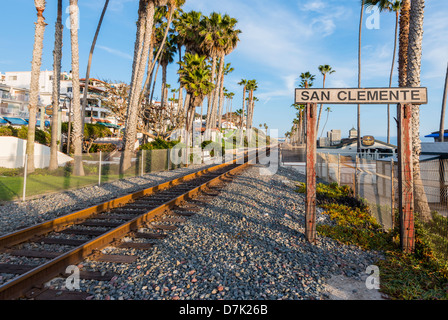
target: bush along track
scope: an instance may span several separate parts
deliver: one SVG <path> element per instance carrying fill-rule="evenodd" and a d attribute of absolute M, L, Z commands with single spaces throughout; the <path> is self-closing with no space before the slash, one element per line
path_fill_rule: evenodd
<path fill-rule="evenodd" d="M 347 186 L 339 186 L 335 183 L 327 185 L 319 182 L 316 189 L 316 195 L 317 205 L 324 210 L 323 214 L 327 214 L 334 223 L 332 225 L 318 224 L 316 228 L 319 234 L 333 239 L 343 244 L 357 245 L 366 250 L 373 250 L 383 252 L 385 258 L 377 262 L 380 273 L 380 291 L 392 299 L 403 300 L 448 300 L 448 265 L 445 259 L 439 259 L 435 252 L 432 244 L 428 227 L 423 225 L 416 216 L 415 228 L 416 232 L 415 250 L 413 254 L 404 254 L 400 248 L 398 213 L 395 229 L 385 232 L 371 214 L 367 203 L 362 199 L 354 198 L 352 190 Z M 305 193 L 306 187 L 304 183 L 300 183 L 296 192 Z M 446 218 L 437 216 L 438 219 L 445 219 L 444 223 L 446 224 Z"/>

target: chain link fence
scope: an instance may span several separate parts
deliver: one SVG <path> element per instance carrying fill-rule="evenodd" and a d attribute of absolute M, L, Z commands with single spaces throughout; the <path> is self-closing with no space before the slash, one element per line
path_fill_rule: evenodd
<path fill-rule="evenodd" d="M 50 155 L 35 155 L 35 164 L 36 170 L 32 173 L 28 173 L 26 169 L 26 164 L 28 160 L 26 155 L 18 155 L 13 158 L 0 158 L 0 201 L 20 200 L 24 201 L 35 196 L 57 192 L 77 189 L 83 187 L 97 185 L 122 179 L 132 177 L 142 176 L 149 173 L 176 169 L 184 166 L 184 162 L 174 162 L 169 160 L 174 149 L 157 149 L 153 150 L 141 150 L 136 152 L 131 162 L 131 167 L 124 172 L 120 172 L 120 164 L 121 152 L 102 152 L 82 154 L 82 167 L 85 174 L 78 176 L 74 175 L 74 160 L 68 161 L 61 165 L 55 170 L 48 170 L 49 159 Z"/>
<path fill-rule="evenodd" d="M 317 177 L 328 183 L 335 183 L 350 186 L 356 196 L 365 200 L 369 205 L 372 214 L 385 230 L 390 230 L 394 228 L 397 220 L 399 198 L 398 183 L 398 167 L 396 155 L 378 153 L 374 154 L 362 154 L 358 155 L 318 153 L 316 166 Z M 447 192 L 448 180 L 448 159 L 442 159 L 437 156 L 423 156 L 420 160 L 420 170 L 421 180 L 414 183 L 421 183 L 429 206 L 432 220 L 424 223 L 420 221 L 428 235 L 436 252 L 444 261 L 448 261 L 448 196 Z"/>

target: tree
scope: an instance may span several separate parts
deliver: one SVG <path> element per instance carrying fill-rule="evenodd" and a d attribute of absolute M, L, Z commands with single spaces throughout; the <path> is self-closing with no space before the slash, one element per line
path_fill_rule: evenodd
<path fill-rule="evenodd" d="M 53 72 L 52 112 L 51 135 L 50 155 L 49 170 L 56 170 L 58 167 L 58 137 L 60 128 L 58 127 L 59 121 L 59 110 L 60 90 L 61 70 L 63 29 L 62 18 L 62 0 L 58 0 L 57 20 L 55 26 L 55 42 L 53 54 L 54 59 Z M 59 143 L 63 143 L 60 140 Z"/>
<path fill-rule="evenodd" d="M 71 54 L 72 76 L 73 100 L 72 105 L 73 115 L 74 117 L 73 122 L 72 139 L 74 150 L 74 169 L 73 174 L 76 176 L 83 176 L 84 172 L 82 162 L 83 129 L 82 126 L 82 117 L 80 99 L 79 63 L 78 31 L 79 25 L 78 26 L 79 9 L 77 0 L 70 0 L 70 23 L 71 45 Z"/>
<path fill-rule="evenodd" d="M 128 104 L 124 138 L 124 146 L 122 155 L 120 161 L 120 172 L 123 173 L 130 168 L 132 156 L 135 150 L 136 132 L 139 108 L 139 103 L 141 100 L 143 79 L 149 53 L 149 49 L 152 39 L 156 1 L 158 5 L 166 5 L 167 1 L 145 0 L 140 0 L 139 3 L 136 39 L 134 49 L 134 54 L 130 90 Z"/>
<path fill-rule="evenodd" d="M 444 94 L 443 92 L 442 106 L 440 122 L 439 133 L 439 142 L 444 142 L 444 127 L 445 111 L 447 102 L 448 90 L 448 64 L 447 67 L 445 79 Z"/>
<path fill-rule="evenodd" d="M 365 6 L 368 7 L 378 6 L 380 12 L 384 11 L 395 12 L 396 18 L 394 38 L 394 47 L 393 51 L 391 69 L 389 81 L 389 87 L 393 86 L 392 85 L 393 73 L 395 62 L 396 53 L 398 38 L 398 33 L 399 19 L 402 2 L 401 0 L 390 1 L 388 0 L 365 0 Z M 387 143 L 390 143 L 390 106 L 388 103 L 387 108 Z"/>
<path fill-rule="evenodd" d="M 327 65 L 320 65 L 318 68 L 318 69 L 321 73 L 323 76 L 323 88 L 325 88 L 325 83 L 327 74 L 331 74 L 335 72 L 335 70 L 333 70 L 331 66 Z M 317 123 L 316 131 L 318 134 L 319 128 L 319 124 L 320 122 L 323 105 L 322 103 L 320 106 Z"/>
<path fill-rule="evenodd" d="M 39 84 L 40 70 L 42 61 L 43 41 L 46 24 L 43 14 L 45 10 L 46 2 L 45 0 L 35 0 L 34 2 L 37 13 L 37 20 L 35 29 L 33 55 L 31 70 L 30 92 L 29 109 L 29 119 L 26 149 L 27 159 L 27 169 L 28 173 L 34 172 L 35 168 L 34 163 L 34 150 L 35 136 L 36 116 L 39 100 Z"/>
<path fill-rule="evenodd" d="M 362 33 L 362 29 L 363 17 L 365 0 L 362 0 L 361 8 L 359 25 L 358 44 L 358 88 L 361 88 L 361 51 Z M 358 132 L 357 141 L 357 152 L 359 153 L 361 150 L 361 133 L 360 126 L 361 128 L 360 113 L 360 104 L 358 104 L 357 107 L 357 134 Z"/>
<path fill-rule="evenodd" d="M 247 115 L 248 113 L 246 124 L 246 131 L 249 132 L 252 128 L 254 105 L 255 98 L 253 94 L 258 88 L 258 84 L 257 82 L 254 78 L 253 80 L 249 80 L 246 89 L 248 90 L 249 94 L 249 99 L 247 109 Z M 249 144 L 251 141 L 251 134 L 249 134 L 249 140 Z"/>
<path fill-rule="evenodd" d="M 92 60 L 93 55 L 96 43 L 102 24 L 103 19 L 109 3 L 109 0 L 106 0 L 100 17 L 94 37 L 92 43 L 90 51 L 89 56 L 86 74 L 85 81 L 83 98 L 82 103 L 82 126 L 84 129 L 85 117 L 85 111 L 87 104 L 87 98 L 90 79 L 89 80 Z"/>
<path fill-rule="evenodd" d="M 413 0 L 410 13 L 410 19 L 408 53 L 407 84 L 408 87 L 420 87 L 421 83 L 420 79 L 423 33 L 423 25 L 425 0 Z M 420 127 L 419 106 L 415 104 L 412 108 L 412 134 L 413 168 L 414 190 L 414 210 L 419 213 L 422 220 L 426 222 L 432 220 L 431 212 L 428 203 L 423 185 L 421 180 L 419 159 L 421 151 L 421 143 L 419 135 L 420 131 Z"/>
<path fill-rule="evenodd" d="M 200 56 L 197 54 L 186 53 L 183 60 L 180 64 L 181 67 L 178 72 L 180 81 L 187 92 L 188 99 L 186 127 L 187 135 L 191 134 L 194 116 L 196 107 L 200 106 L 203 102 L 204 98 L 214 89 L 214 85 L 212 81 L 210 67 L 207 65 L 206 56 Z M 189 139 L 185 140 L 189 143 Z"/>

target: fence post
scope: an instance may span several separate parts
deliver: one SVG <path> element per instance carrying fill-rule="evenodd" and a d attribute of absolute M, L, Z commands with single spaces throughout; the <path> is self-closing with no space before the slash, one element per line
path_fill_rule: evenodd
<path fill-rule="evenodd" d="M 100 149 L 99 156 L 99 169 L 98 171 L 99 173 L 98 180 L 99 178 L 98 182 L 98 186 L 102 185 L 101 184 L 101 173 L 102 169 L 101 171 L 102 167 L 102 152 Z"/>
<path fill-rule="evenodd" d="M 141 176 L 145 175 L 144 174 L 144 158 L 145 150 L 142 150 L 141 155 Z"/>
<path fill-rule="evenodd" d="M 315 242 L 316 238 L 316 122 L 317 104 L 313 103 L 306 103 L 306 127 L 307 131 L 306 138 L 306 191 L 305 214 L 305 233 L 306 239 L 310 242 Z"/>
<path fill-rule="evenodd" d="M 26 196 L 26 192 L 27 176 L 27 168 L 28 158 L 27 154 L 25 154 L 24 163 L 24 177 L 23 188 L 23 192 L 22 201 L 25 201 Z"/>
<path fill-rule="evenodd" d="M 354 193 L 356 199 L 358 196 L 358 182 L 359 184 L 358 177 L 358 171 L 359 159 L 358 154 L 356 154 L 355 165 L 354 183 L 355 187 L 354 188 Z"/>
<path fill-rule="evenodd" d="M 341 174 L 340 159 L 340 154 L 338 154 L 338 174 L 337 179 L 338 185 L 341 185 Z"/>

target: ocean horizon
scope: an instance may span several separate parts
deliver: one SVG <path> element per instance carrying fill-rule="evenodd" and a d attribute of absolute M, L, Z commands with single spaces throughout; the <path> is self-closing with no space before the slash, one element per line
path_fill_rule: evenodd
<path fill-rule="evenodd" d="M 391 135 L 390 140 L 390 144 L 397 146 L 398 142 L 398 138 L 396 136 L 392 137 Z M 387 136 L 374 136 L 375 139 L 383 142 L 387 142 Z M 435 139 L 431 138 L 420 137 L 421 142 L 433 142 L 434 140 Z"/>

